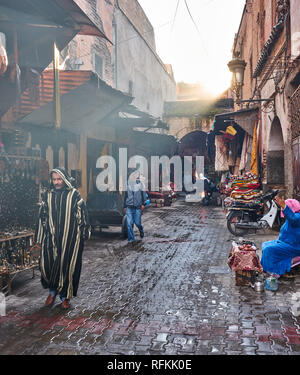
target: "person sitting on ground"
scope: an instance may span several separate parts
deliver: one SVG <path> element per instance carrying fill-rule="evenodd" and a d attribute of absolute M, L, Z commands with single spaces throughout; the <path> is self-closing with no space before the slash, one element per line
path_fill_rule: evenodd
<path fill-rule="evenodd" d="M 300 202 L 294 199 L 290 199 L 284 200 L 284 198 L 277 195 L 274 199 L 281 208 L 282 210 L 281 214 L 285 216 L 286 220 L 282 227 L 281 227 L 278 239 L 262 243 L 262 253 L 261 264 L 264 271 L 278 278 L 282 275 L 284 275 L 290 271 L 293 264 L 293 258 L 300 256 Z"/>

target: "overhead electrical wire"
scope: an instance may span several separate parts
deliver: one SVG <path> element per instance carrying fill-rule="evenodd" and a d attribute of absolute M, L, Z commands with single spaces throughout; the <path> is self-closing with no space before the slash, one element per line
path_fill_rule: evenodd
<path fill-rule="evenodd" d="M 192 15 L 188 5 L 187 0 L 184 0 L 188 13 L 197 31 L 202 43 L 203 49 L 206 55 L 211 62 L 211 59 L 208 53 L 202 38 L 202 36 L 198 27 Z M 176 18 L 178 11 L 180 0 L 178 0 L 177 3 L 174 16 L 172 21 L 169 21 L 157 27 L 156 29 L 164 27 L 172 22 L 171 31 L 171 33 L 172 34 L 174 27 Z M 119 45 L 139 37 L 139 35 L 135 35 L 130 38 L 119 41 L 116 45 Z M 78 56 L 77 58 L 80 58 L 92 55 L 92 51 L 88 53 L 83 55 Z M 143 36 L 149 33 L 153 33 L 153 29 L 152 29 L 148 31 L 147 31 L 142 34 Z M 205 5 L 205 7 L 211 3 L 216 0 L 209 0 Z M 171 36 L 170 34 L 170 38 L 172 37 Z"/>
<path fill-rule="evenodd" d="M 173 19 L 171 28 L 169 38 L 169 51 L 173 50 L 172 49 L 172 39 L 173 31 L 175 23 L 176 18 L 179 5 L 180 1 L 181 0 L 178 0 L 177 3 L 175 13 Z M 171 56 L 171 53 L 170 54 Z"/>
<path fill-rule="evenodd" d="M 122 40 L 115 44 L 115 46 L 117 46 L 121 44 L 129 41 L 133 39 L 141 37 L 139 36 L 141 35 L 136 35 L 126 39 Z M 156 28 L 157 29 L 164 27 L 170 24 L 173 21 L 169 21 L 161 25 Z M 76 58 L 80 58 L 92 55 L 92 52 L 89 52 L 89 53 L 82 55 L 81 55 Z M 145 35 L 153 32 L 153 29 L 147 31 L 143 33 L 142 32 L 142 36 L 146 36 Z"/>
<path fill-rule="evenodd" d="M 177 13 L 180 1 L 181 0 L 178 0 L 177 3 L 177 4 L 174 17 L 173 20 L 171 29 L 171 33 L 172 33 L 174 26 Z"/>
<path fill-rule="evenodd" d="M 203 49 L 205 53 L 209 60 L 211 60 L 206 49 L 205 45 L 203 41 L 202 36 L 194 19 L 192 15 L 188 5 L 187 0 L 184 0 L 187 10 L 192 21 L 198 33 L 198 34 L 200 37 L 203 47 Z"/>

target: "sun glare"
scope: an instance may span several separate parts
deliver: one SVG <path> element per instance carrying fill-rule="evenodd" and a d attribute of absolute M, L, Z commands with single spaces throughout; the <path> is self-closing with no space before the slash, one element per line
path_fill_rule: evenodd
<path fill-rule="evenodd" d="M 223 77 L 213 76 L 209 76 L 203 81 L 203 85 L 206 90 L 210 93 L 215 96 L 217 96 L 223 93 L 228 89 L 230 88 L 230 84 L 231 76 L 229 72 L 228 74 L 225 74 L 221 76 Z"/>

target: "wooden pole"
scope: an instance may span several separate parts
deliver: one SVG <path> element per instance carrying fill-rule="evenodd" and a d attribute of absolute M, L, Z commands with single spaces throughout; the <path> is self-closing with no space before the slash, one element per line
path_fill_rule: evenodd
<path fill-rule="evenodd" d="M 60 130 L 61 126 L 61 113 L 60 92 L 60 86 L 59 65 L 59 51 L 57 47 L 56 43 L 54 43 L 54 54 L 53 58 L 54 78 L 54 102 L 55 122 L 55 128 Z"/>

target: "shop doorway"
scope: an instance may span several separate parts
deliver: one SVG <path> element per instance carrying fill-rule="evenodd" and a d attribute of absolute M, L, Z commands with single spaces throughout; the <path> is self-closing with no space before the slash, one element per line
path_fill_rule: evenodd
<path fill-rule="evenodd" d="M 284 164 L 284 144 L 281 124 L 279 118 L 276 116 L 272 123 L 270 131 L 268 147 L 267 160 L 267 183 L 269 187 L 276 185 L 284 185 L 285 181 Z"/>
<path fill-rule="evenodd" d="M 293 158 L 293 196 L 294 198 L 299 200 L 300 202 L 300 136 L 293 140 L 292 148 Z"/>

